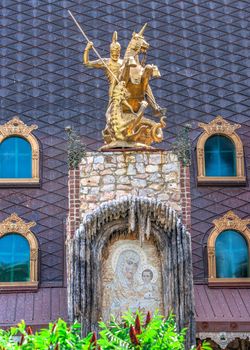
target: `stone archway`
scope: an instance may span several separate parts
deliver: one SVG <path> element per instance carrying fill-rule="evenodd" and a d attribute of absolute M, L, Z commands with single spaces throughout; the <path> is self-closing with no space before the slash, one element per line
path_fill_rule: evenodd
<path fill-rule="evenodd" d="M 143 246 L 143 242 L 150 239 L 154 243 L 159 254 L 162 274 L 162 293 L 163 307 L 166 315 L 169 310 L 173 310 L 176 317 L 178 328 L 187 327 L 187 348 L 195 342 L 194 301 L 190 235 L 173 209 L 161 202 L 151 199 L 139 197 L 124 197 L 118 200 L 107 202 L 101 205 L 84 219 L 72 240 L 68 242 L 67 254 L 68 268 L 68 303 L 69 317 L 71 321 L 77 319 L 84 326 L 84 333 L 97 329 L 97 323 L 102 314 L 102 302 L 103 290 L 101 270 L 103 255 L 113 239 L 137 239 Z"/>

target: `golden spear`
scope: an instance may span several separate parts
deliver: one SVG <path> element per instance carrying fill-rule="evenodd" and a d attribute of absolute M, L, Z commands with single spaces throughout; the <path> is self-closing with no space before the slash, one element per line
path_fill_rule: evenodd
<path fill-rule="evenodd" d="M 99 54 L 97 50 L 96 50 L 94 46 L 93 45 L 93 50 L 98 57 L 109 72 L 114 78 L 117 82 L 118 84 L 119 82 L 119 80 L 118 79 L 110 69 L 107 65 L 103 59 Z M 68 10 L 69 15 L 70 15 L 73 20 L 84 37 L 89 44 L 90 41 L 85 33 L 78 22 L 77 21 L 74 16 L 70 10 Z"/>

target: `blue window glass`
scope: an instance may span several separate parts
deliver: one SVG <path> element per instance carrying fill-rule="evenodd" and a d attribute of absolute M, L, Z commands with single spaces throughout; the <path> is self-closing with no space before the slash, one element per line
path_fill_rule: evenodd
<path fill-rule="evenodd" d="M 15 233 L 11 233 L 0 238 L 0 282 L 22 282 L 30 280 L 30 247 L 28 241 L 22 236 Z"/>
<path fill-rule="evenodd" d="M 216 265 L 216 276 L 219 278 L 236 278 L 249 277 L 249 262 L 248 247 L 247 243 L 245 239 L 239 232 L 232 230 L 223 231 L 217 238 L 215 243 Z"/>
<path fill-rule="evenodd" d="M 211 136 L 206 142 L 204 151 L 205 153 L 205 176 L 217 176 L 221 177 L 232 176 L 236 176 L 236 165 L 235 146 L 233 142 L 228 138 L 224 136 L 218 135 Z"/>
<path fill-rule="evenodd" d="M 13 136 L 6 139 L 0 144 L 0 178 L 32 178 L 32 152 L 30 143 L 26 140 L 20 137 Z"/>

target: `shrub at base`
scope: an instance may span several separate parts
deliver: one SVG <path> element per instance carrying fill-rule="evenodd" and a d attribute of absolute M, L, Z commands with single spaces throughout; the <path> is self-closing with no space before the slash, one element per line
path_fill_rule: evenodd
<path fill-rule="evenodd" d="M 177 330 L 175 320 L 172 314 L 166 319 L 157 313 L 151 316 L 149 312 L 146 316 L 139 312 L 135 315 L 130 312 L 124 314 L 121 323 L 117 323 L 113 317 L 108 324 L 103 322 L 99 322 L 100 330 L 98 338 L 95 333 L 91 333 L 85 338 L 81 338 L 81 328 L 80 324 L 76 323 L 68 327 L 67 323 L 60 318 L 55 324 L 49 324 L 48 329 L 43 329 L 33 334 L 32 329 L 26 326 L 23 320 L 17 327 L 13 327 L 9 330 L 0 330 L 0 350 L 37 350 L 66 350 L 70 349 L 79 350 L 123 350 L 127 349 L 142 350 L 185 350 L 185 329 L 179 332 Z M 198 350 L 210 350 L 211 348 L 206 342 L 198 346 Z M 17 342 L 17 335 L 19 340 Z"/>

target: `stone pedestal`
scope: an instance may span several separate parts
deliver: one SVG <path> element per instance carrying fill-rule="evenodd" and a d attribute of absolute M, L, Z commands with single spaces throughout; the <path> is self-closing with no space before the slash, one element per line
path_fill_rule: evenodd
<path fill-rule="evenodd" d="M 82 218 L 102 203 L 111 200 L 118 199 L 123 196 L 132 195 L 156 199 L 168 204 L 179 213 L 182 213 L 181 182 L 181 166 L 177 158 L 173 153 L 165 151 L 147 152 L 140 152 L 128 151 L 126 152 L 88 152 L 80 165 L 80 217 Z"/>

